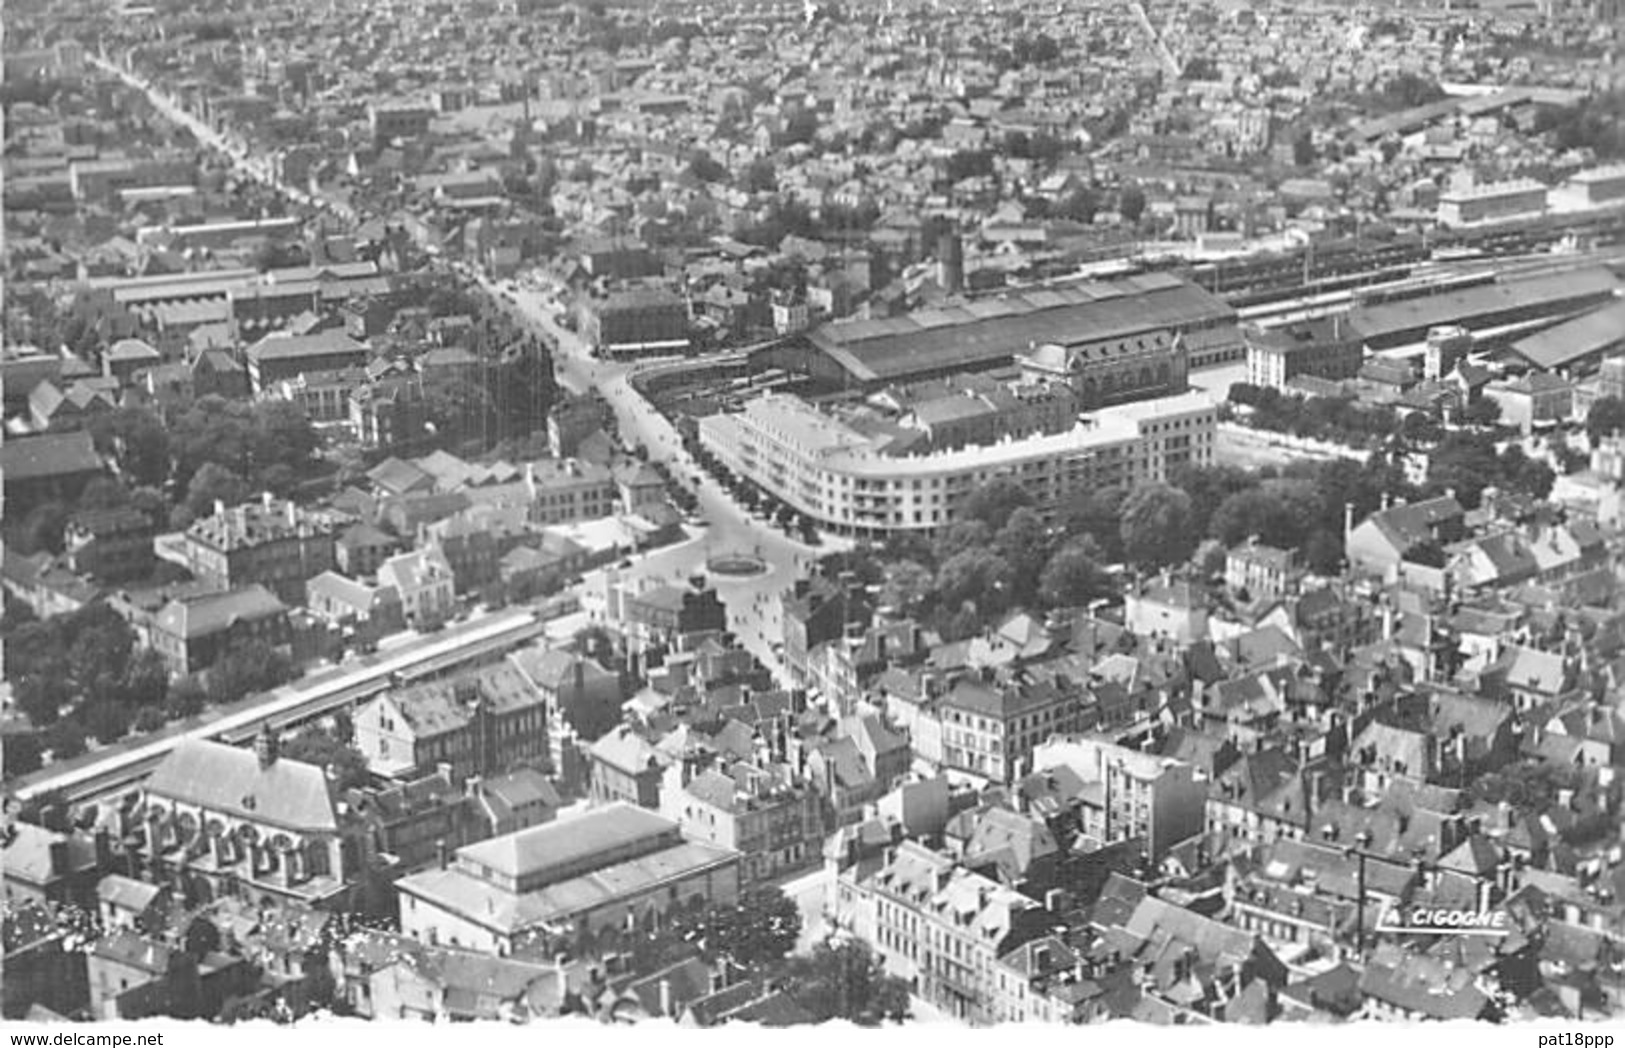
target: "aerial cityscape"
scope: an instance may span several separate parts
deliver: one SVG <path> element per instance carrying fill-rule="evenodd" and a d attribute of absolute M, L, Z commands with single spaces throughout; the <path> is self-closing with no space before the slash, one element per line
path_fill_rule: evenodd
<path fill-rule="evenodd" d="M 1012 1023 L 1581 1022 L 1625 1017 L 1625 11 L 1623 0 L 1450 0 L 1401 5 L 1313 0 L 690 0 L 10 0 L 4 42 L 3 615 L 0 619 L 4 1020 L 46 1023 L 155 1019 L 673 1022 L 683 1027 Z"/>

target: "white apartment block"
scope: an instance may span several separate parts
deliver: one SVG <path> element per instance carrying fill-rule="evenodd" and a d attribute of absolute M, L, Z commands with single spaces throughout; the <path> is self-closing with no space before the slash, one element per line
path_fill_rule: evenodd
<path fill-rule="evenodd" d="M 767 393 L 747 404 L 741 413 L 712 415 L 700 420 L 700 440 L 726 466 L 836 533 L 875 538 L 908 531 L 929 534 L 954 523 L 959 503 L 974 490 L 999 476 L 1013 479 L 1030 492 L 1040 509 L 1055 507 L 1076 491 L 1164 479 L 1180 464 L 1209 465 L 1213 460 L 1217 410 L 1207 393 L 1189 393 L 1126 404 L 1087 414 L 1065 432 L 926 454 L 887 454 L 888 437 L 869 435 L 793 396 Z"/>

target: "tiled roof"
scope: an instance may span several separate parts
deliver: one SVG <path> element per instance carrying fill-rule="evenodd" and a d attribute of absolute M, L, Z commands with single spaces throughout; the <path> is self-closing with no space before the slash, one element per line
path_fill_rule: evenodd
<path fill-rule="evenodd" d="M 5 439 L 0 445 L 0 475 L 8 485 L 21 481 L 99 471 L 103 468 L 102 460 L 95 450 L 89 432 L 77 431 L 69 433 Z"/>
<path fill-rule="evenodd" d="M 267 767 L 261 765 L 256 752 L 206 740 L 188 739 L 178 744 L 154 771 L 145 786 L 148 796 L 178 800 L 254 822 L 262 822 L 300 832 L 333 832 L 338 828 L 330 785 L 325 770 L 317 765 L 280 758 Z"/>
<path fill-rule="evenodd" d="M 278 598 L 262 585 L 255 584 L 240 589 L 171 601 L 160 613 L 155 625 L 162 632 L 190 640 L 231 629 L 240 622 L 254 621 L 285 614 L 287 609 Z"/>

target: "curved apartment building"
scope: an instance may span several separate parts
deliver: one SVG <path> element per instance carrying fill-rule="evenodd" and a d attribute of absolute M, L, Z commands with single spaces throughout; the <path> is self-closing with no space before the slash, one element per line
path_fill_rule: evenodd
<path fill-rule="evenodd" d="M 727 466 L 832 531 L 865 538 L 883 538 L 899 532 L 932 533 L 953 523 L 964 496 L 997 476 L 1018 481 L 1046 512 L 1078 491 L 1166 479 L 1170 470 L 1185 463 L 1212 464 L 1218 409 L 1207 393 L 1189 393 L 1117 406 L 1084 415 L 1067 431 L 931 453 L 887 452 L 893 441 L 885 434 L 867 433 L 793 396 L 768 393 L 748 403 L 742 412 L 709 416 L 699 421 L 700 441 Z"/>

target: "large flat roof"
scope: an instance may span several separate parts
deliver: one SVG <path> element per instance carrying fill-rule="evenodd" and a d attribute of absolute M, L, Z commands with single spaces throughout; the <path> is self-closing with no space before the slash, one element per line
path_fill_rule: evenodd
<path fill-rule="evenodd" d="M 1435 326 L 1467 323 L 1477 318 L 1533 306 L 1564 303 L 1620 290 L 1620 280 L 1604 267 L 1589 269 L 1479 286 L 1441 294 L 1356 308 L 1349 317 L 1349 327 L 1363 339 L 1370 341 Z"/>
<path fill-rule="evenodd" d="M 1038 343 L 1068 344 L 1124 336 L 1170 326 L 1235 317 L 1235 310 L 1199 287 L 1166 273 L 1146 273 L 1119 280 L 1052 287 L 919 311 L 899 317 L 825 324 L 808 335 L 812 344 L 861 381 L 893 380 L 928 371 L 991 364 Z"/>
<path fill-rule="evenodd" d="M 738 852 L 694 842 L 685 842 L 528 892 L 516 895 L 456 868 L 429 870 L 398 881 L 399 890 L 425 900 L 472 923 L 507 935 L 544 923 L 563 920 L 622 899 L 634 898 L 653 888 L 738 860 Z"/>
<path fill-rule="evenodd" d="M 615 850 L 638 841 L 658 837 L 671 831 L 677 824 L 653 812 L 621 802 L 577 816 L 462 847 L 458 852 L 459 858 L 480 864 L 517 880 L 545 867 L 565 867 L 595 853 Z"/>
<path fill-rule="evenodd" d="M 1512 345 L 1512 351 L 1537 367 L 1549 369 L 1561 367 L 1590 355 L 1625 343 L 1625 299 L 1620 299 L 1557 325 L 1521 339 Z"/>

